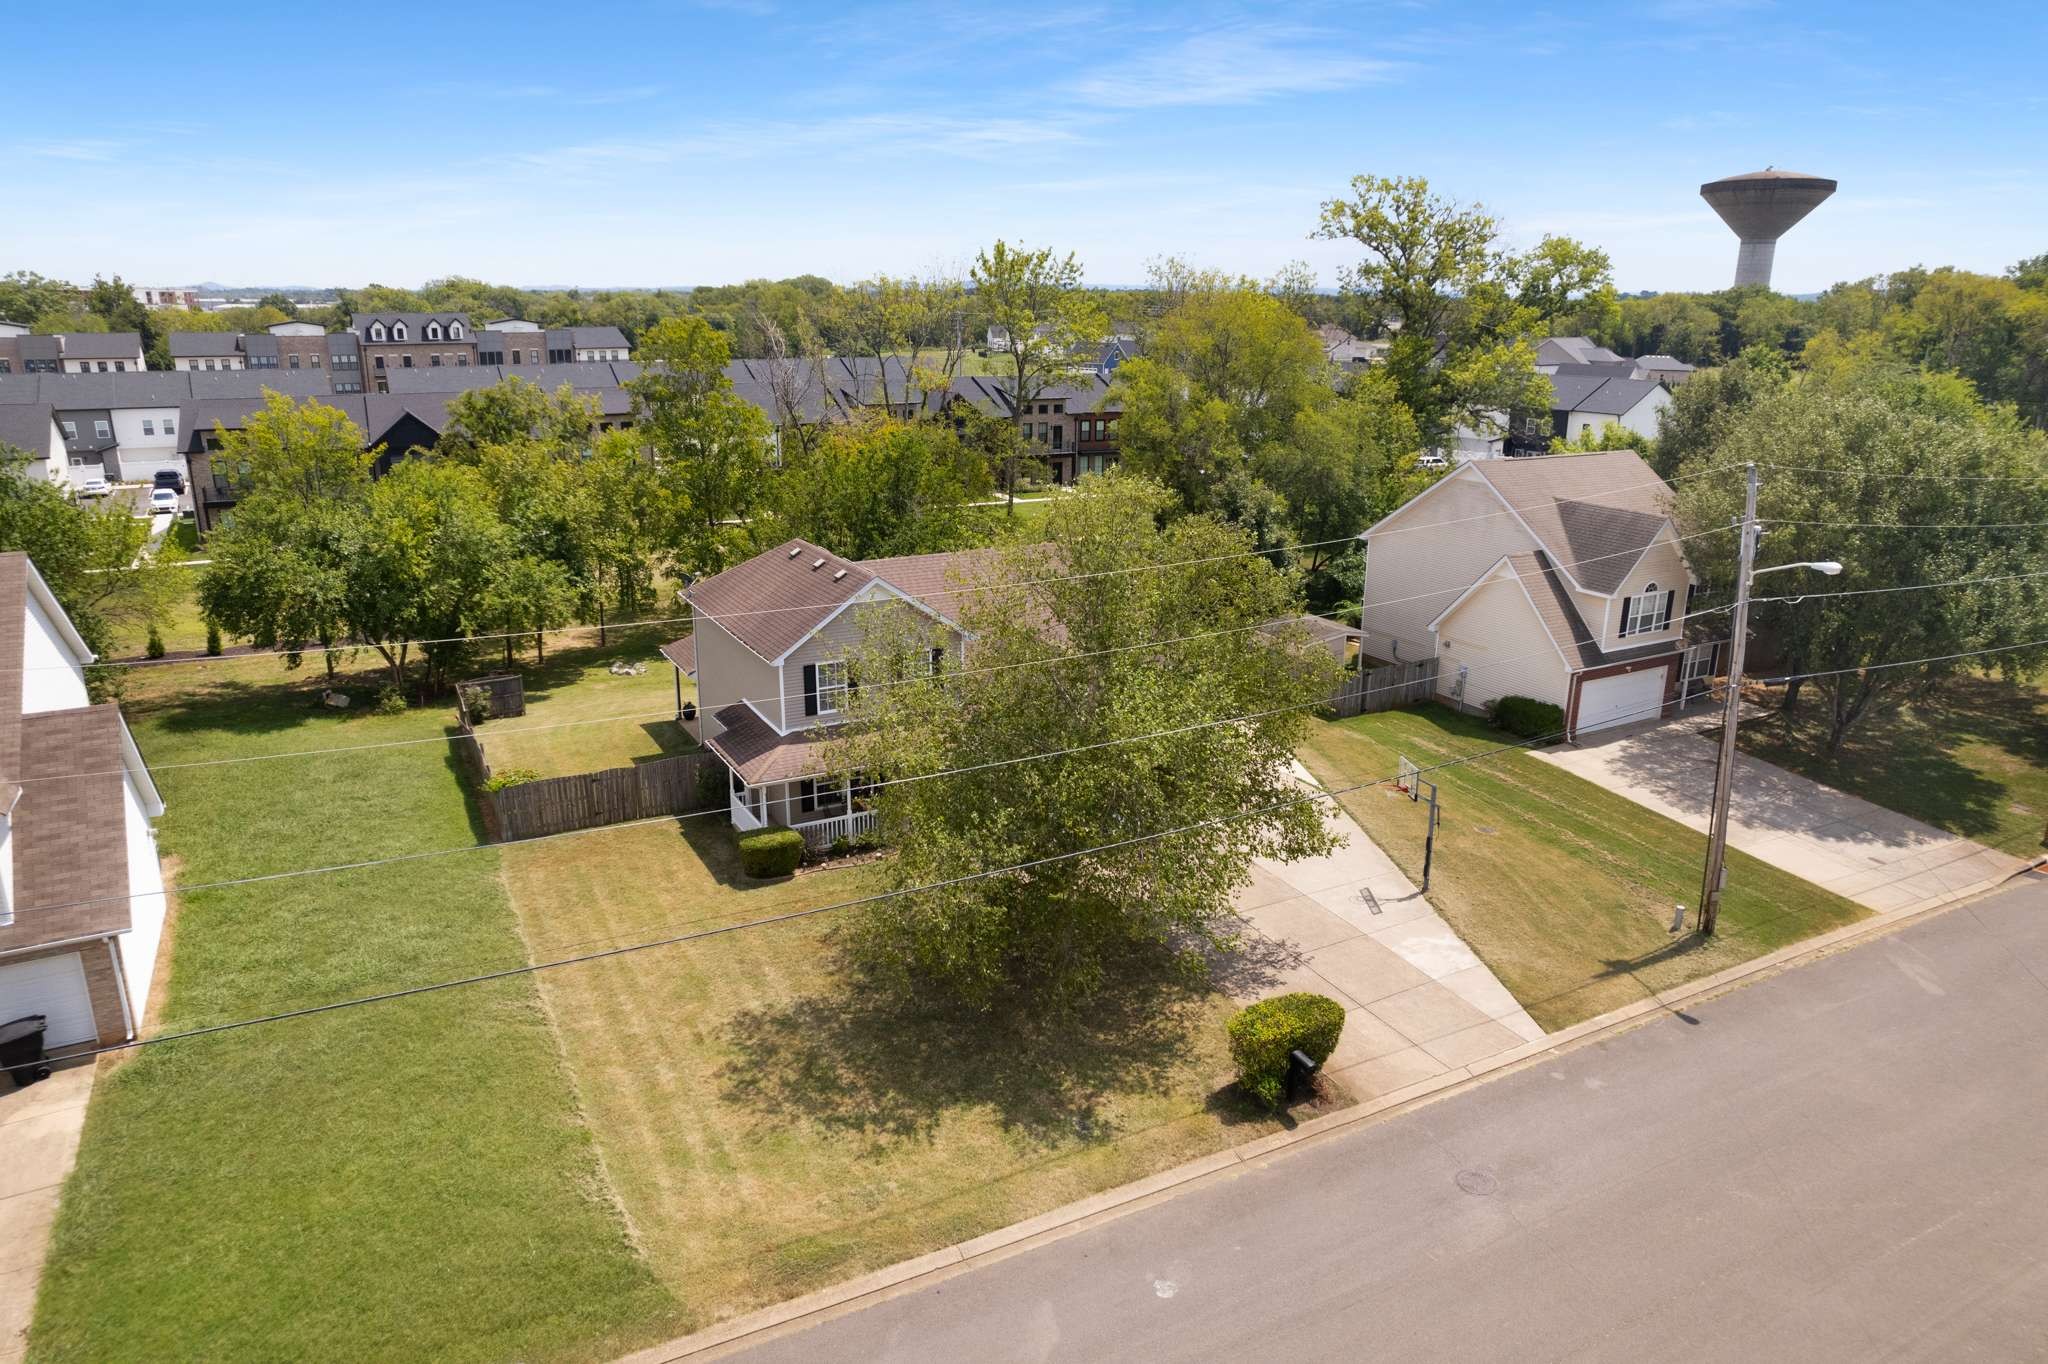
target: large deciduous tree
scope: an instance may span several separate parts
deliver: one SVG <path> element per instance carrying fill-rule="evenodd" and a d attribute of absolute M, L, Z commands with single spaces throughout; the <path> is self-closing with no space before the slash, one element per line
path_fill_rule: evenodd
<path fill-rule="evenodd" d="M 745 522 L 760 506 L 768 485 L 773 429 L 759 409 L 735 395 L 723 369 L 731 357 L 726 339 L 700 318 L 667 318 L 644 335 L 635 351 L 644 369 L 625 385 L 635 398 L 636 436 L 653 450 L 670 517 L 665 549 L 676 570 L 692 574 L 716 572 L 741 555 L 750 542 Z"/>
<path fill-rule="evenodd" d="M 111 502 L 88 506 L 72 502 L 56 485 L 31 479 L 25 471 L 31 456 L 11 446 L 0 444 L 0 549 L 26 552 L 90 648 L 101 655 L 111 651 L 116 633 L 130 634 L 160 623 L 168 611 L 165 570 L 143 556 L 149 525 Z"/>
<path fill-rule="evenodd" d="M 1500 221 L 1480 206 L 1466 206 L 1434 193 L 1421 177 L 1354 177 L 1349 197 L 1325 201 L 1315 237 L 1356 242 L 1365 256 L 1344 273 L 1345 288 L 1364 306 L 1367 326 L 1395 332 L 1386 365 L 1403 403 L 1414 414 L 1425 441 L 1441 445 L 1456 426 L 1496 430 L 1505 415 L 1548 408 L 1548 382 L 1536 372 L 1530 337 L 1552 320 L 1605 297 L 1611 288 L 1605 255 L 1565 238 L 1547 238 L 1530 252 L 1517 254 L 1500 246 Z"/>
<path fill-rule="evenodd" d="M 971 503 L 989 492 L 989 473 L 980 451 L 967 447 L 949 424 L 868 416 L 824 433 L 810 450 L 791 455 L 776 480 L 770 500 L 779 534 L 799 536 L 853 559 L 933 552 L 960 547 L 973 537 Z"/>
<path fill-rule="evenodd" d="M 1083 269 L 1073 253 L 1060 258 L 1050 247 L 1029 251 L 1000 240 L 979 254 L 970 274 L 977 307 L 989 323 L 1004 328 L 1009 338 L 1007 387 L 1020 412 L 1038 399 L 1068 367 L 1075 347 L 1100 340 L 1108 324 L 1096 304 L 1082 289 Z M 999 476 L 1014 513 L 1015 485 L 1022 472 L 1025 453 L 1019 445 Z"/>
<path fill-rule="evenodd" d="M 1719 422 L 1711 447 L 1681 464 L 1680 517 L 1689 532 L 1725 528 L 1740 508 L 1742 464 L 1754 460 L 1800 466 L 1764 470 L 1758 512 L 1766 528 L 1764 564 L 1832 559 L 1846 566 L 1834 580 L 1777 575 L 1762 580 L 1752 622 L 1783 656 L 1785 674 L 1818 674 L 1807 684 L 1825 706 L 1830 754 L 1869 712 L 1914 698 L 1957 670 L 1992 666 L 2014 675 L 2040 665 L 2047 648 L 1943 659 L 2048 638 L 2048 579 L 2012 577 L 2041 570 L 2048 551 L 2048 438 L 2022 427 L 2009 410 L 1981 408 L 1953 379 L 1895 373 L 1807 376 L 1763 392 Z M 1733 536 L 1703 536 L 1688 547 L 1697 565 L 1725 587 L 1732 574 Z M 1905 667 L 1880 666 L 1922 658 L 1945 660 Z M 1803 688 L 1794 685 L 1785 701 L 1798 706 Z"/>
<path fill-rule="evenodd" d="M 1113 474 L 1096 480 L 1092 496 L 1061 501 L 1048 516 L 1045 544 L 998 552 L 960 600 L 959 620 L 973 638 L 963 671 L 946 664 L 930 683 L 896 683 L 922 674 L 939 633 L 921 617 L 901 610 L 875 619 L 868 649 L 854 660 L 853 726 L 834 752 L 842 769 L 900 779 L 875 791 L 883 833 L 898 852 L 880 871 L 897 888 L 955 883 L 876 904 L 853 929 L 853 952 L 883 984 L 984 1009 L 1078 1004 L 1139 953 L 1165 952 L 1193 970 L 1235 935 L 1231 895 L 1248 880 L 1252 858 L 1309 856 L 1331 845 L 1319 810 L 1289 773 L 1310 706 L 1334 692 L 1339 674 L 1328 653 L 1256 628 L 1299 608 L 1296 581 L 1253 554 L 1246 536 L 1207 517 L 1183 517 L 1159 528 L 1170 495 L 1144 480 Z M 972 880 L 958 879 L 1027 863 L 1029 869 Z"/>

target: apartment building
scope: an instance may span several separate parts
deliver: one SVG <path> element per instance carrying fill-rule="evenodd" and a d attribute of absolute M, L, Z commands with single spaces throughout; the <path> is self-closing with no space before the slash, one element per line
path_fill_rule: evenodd
<path fill-rule="evenodd" d="M 395 312 L 364 314 L 353 319 L 349 330 L 357 337 L 361 372 L 370 392 L 389 392 L 388 376 L 397 370 L 419 368 L 466 368 L 477 364 L 478 345 L 466 313 Z"/>
<path fill-rule="evenodd" d="M 630 345 L 617 327 L 542 328 L 538 323 L 516 319 L 501 319 L 489 323 L 478 339 L 478 363 L 485 365 L 521 366 L 621 362 L 629 359 Z"/>
<path fill-rule="evenodd" d="M 0 320 L 0 375 L 50 373 L 102 373 L 140 371 L 145 368 L 140 335 L 134 332 L 112 333 L 70 333 L 35 335 L 26 323 Z"/>

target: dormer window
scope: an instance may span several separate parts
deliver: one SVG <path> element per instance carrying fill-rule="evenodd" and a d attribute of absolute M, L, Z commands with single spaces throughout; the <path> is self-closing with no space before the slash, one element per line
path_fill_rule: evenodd
<path fill-rule="evenodd" d="M 442 330 L 440 324 L 434 321 L 429 321 L 425 327 L 425 339 L 429 341 L 438 341 L 442 339 Z"/>
<path fill-rule="evenodd" d="M 386 338 L 386 329 L 381 322 L 373 322 L 369 329 L 369 339 L 374 342 L 383 342 Z"/>
<path fill-rule="evenodd" d="M 408 340 L 408 328 L 402 321 L 392 324 L 391 333 L 392 340 L 402 342 Z"/>
<path fill-rule="evenodd" d="M 449 324 L 448 331 L 449 338 L 453 340 L 460 340 L 463 338 L 464 330 L 463 324 L 458 321 Z"/>

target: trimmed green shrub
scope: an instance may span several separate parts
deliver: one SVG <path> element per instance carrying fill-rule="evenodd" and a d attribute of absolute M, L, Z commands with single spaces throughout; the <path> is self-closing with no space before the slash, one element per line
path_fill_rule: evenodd
<path fill-rule="evenodd" d="M 1528 739 L 1560 735 L 1564 728 L 1564 711 L 1557 705 L 1522 696 L 1509 695 L 1501 697 L 1490 703 L 1487 709 L 1490 723 L 1518 737 Z"/>
<path fill-rule="evenodd" d="M 737 841 L 743 870 L 750 878 L 763 879 L 791 875 L 800 863 L 805 849 L 804 837 L 795 830 L 786 828 L 772 828 L 741 833 Z"/>
<path fill-rule="evenodd" d="M 222 655 L 223 651 L 222 637 L 218 626 L 208 622 L 207 628 L 205 649 L 206 655 L 217 657 Z"/>
<path fill-rule="evenodd" d="M 375 713 L 380 716 L 397 716 L 407 714 L 408 703 L 402 690 L 398 686 L 388 684 L 379 689 L 374 706 Z"/>
<path fill-rule="evenodd" d="M 494 792 L 539 780 L 540 776 L 536 770 L 527 768 L 510 768 L 497 771 L 484 783 L 484 790 Z"/>
<path fill-rule="evenodd" d="M 1336 1047 L 1346 1018 L 1343 1007 L 1328 997 L 1306 992 L 1296 992 L 1253 1003 L 1232 1017 L 1226 1027 L 1240 1086 L 1269 1109 L 1281 1107 L 1291 1052 L 1302 1050 L 1321 1067 Z"/>
<path fill-rule="evenodd" d="M 152 624 L 149 628 L 146 641 L 145 652 L 146 657 L 150 659 L 160 659 L 166 656 L 166 647 L 156 626 Z"/>

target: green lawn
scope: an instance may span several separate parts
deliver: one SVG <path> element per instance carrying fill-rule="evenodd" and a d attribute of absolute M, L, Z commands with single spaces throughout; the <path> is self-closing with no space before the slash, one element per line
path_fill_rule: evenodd
<path fill-rule="evenodd" d="M 1522 751 L 1509 751 L 1437 772 L 1443 802 L 1429 900 L 1544 1028 L 1552 1031 L 1863 916 L 1860 907 L 1731 849 L 1719 934 L 1712 940 L 1668 933 L 1673 904 L 1697 902 L 1705 837 Z M 1509 736 L 1436 705 L 1316 724 L 1300 753 L 1309 770 L 1331 788 L 1392 778 L 1402 754 L 1425 766 L 1499 747 Z M 1425 824 L 1423 807 L 1383 786 L 1347 794 L 1340 799 L 1373 839 L 1419 882 Z"/>
<path fill-rule="evenodd" d="M 682 631 L 680 626 L 662 625 L 613 630 L 608 647 L 551 651 L 546 663 L 535 665 L 530 650 L 519 657 L 517 669 L 525 679 L 527 714 L 486 722 L 479 733 L 494 773 L 522 767 L 548 777 L 620 767 L 697 748 L 676 720 L 676 672 L 657 649 Z M 608 670 L 615 661 L 644 665 L 641 675 L 616 676 Z M 693 701 L 695 684 L 684 678 L 681 696 Z"/>
<path fill-rule="evenodd" d="M 1799 712 L 1743 722 L 1739 741 L 1746 752 L 1934 826 L 2020 856 L 2032 856 L 2044 849 L 2044 827 L 2048 827 L 2048 680 L 2009 682 L 1996 677 L 1963 675 L 1945 681 L 1932 697 L 1897 710 L 1868 715 L 1851 731 L 1838 755 L 1825 755 L 1826 726 L 1816 696 Z"/>
<path fill-rule="evenodd" d="M 29 1349 L 34 1360 L 363 1358 L 590 1359 L 663 1334 L 677 1321 L 673 1300 L 637 1255 L 613 1205 L 533 979 L 521 978 L 145 1049 L 101 1076 L 59 1219 Z M 175 1030 L 505 967 L 526 959 L 493 849 L 369 870 L 185 894 L 175 925 L 168 999 L 152 1000 L 158 1030 Z M 471 843 L 475 826 L 440 741 L 357 754 L 158 772 L 168 809 L 159 829 L 175 875 L 190 883 Z M 152 763 L 438 736 L 447 724 L 441 711 L 390 718 L 321 709 L 317 681 L 282 687 L 276 663 L 169 668 L 137 679 L 124 709 Z"/>
<path fill-rule="evenodd" d="M 953 1243 L 1276 1129 L 1273 1119 L 1246 1113 L 1234 1093 L 1222 1025 L 1231 1005 L 1220 995 L 1161 980 L 1126 982 L 1063 1028 L 956 1020 L 880 1007 L 834 968 L 829 915 L 611 958 L 539 978 L 606 1167 L 652 1270 L 680 1303 L 692 1328 Z M 537 955 L 564 955 L 843 901 L 876 887 L 871 867 L 825 870 L 762 885 L 742 878 L 725 822 L 709 817 L 506 848 L 506 883 Z"/>

